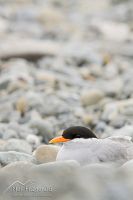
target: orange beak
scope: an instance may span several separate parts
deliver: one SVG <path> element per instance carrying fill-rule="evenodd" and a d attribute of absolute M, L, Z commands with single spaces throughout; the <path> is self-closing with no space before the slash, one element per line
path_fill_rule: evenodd
<path fill-rule="evenodd" d="M 58 143 L 70 141 L 70 139 L 67 139 L 61 136 L 57 137 L 56 137 L 49 141 L 50 144 L 54 143 Z"/>

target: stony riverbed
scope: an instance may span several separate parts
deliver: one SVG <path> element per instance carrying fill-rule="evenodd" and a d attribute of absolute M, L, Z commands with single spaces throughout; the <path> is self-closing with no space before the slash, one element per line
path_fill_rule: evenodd
<path fill-rule="evenodd" d="M 45 178 L 54 184 L 58 182 L 57 188 L 61 185 L 62 173 L 66 170 L 66 175 L 70 175 L 74 180 L 67 178 L 62 188 L 63 192 L 54 192 L 54 199 L 88 199 L 95 200 L 113 199 L 130 200 L 132 196 L 132 162 L 128 165 L 121 169 L 117 170 L 109 166 L 89 166 L 81 170 L 77 163 L 61 163 L 58 167 L 58 163 L 36 165 L 38 162 L 43 163 L 44 161 L 39 153 L 33 153 L 41 144 L 48 144 L 48 141 L 55 136 L 60 134 L 63 129 L 73 125 L 81 125 L 89 127 L 94 131 L 99 138 L 103 138 L 113 135 L 125 135 L 133 137 L 133 0 L 87 0 L 83 1 L 77 0 L 72 0 L 68 1 L 62 0 L 0 0 L 0 163 L 2 180 L 8 179 L 7 183 L 11 183 L 15 178 L 14 172 L 19 174 L 22 167 L 22 175 L 22 181 L 27 182 L 23 175 L 26 173 L 25 168 L 31 168 L 39 173 L 38 178 L 43 171 Z M 57 171 L 60 178 L 53 179 L 47 176 L 47 173 L 52 173 L 54 177 Z M 91 171 L 93 172 L 84 183 L 85 175 Z M 75 190 L 65 190 L 65 186 L 70 187 L 71 183 Z M 9 175 L 8 169 L 12 170 L 12 175 Z M 88 183 L 88 179 L 93 180 L 92 184 Z M 88 193 L 87 184 L 90 184 Z M 102 178 L 102 184 L 98 183 Z M 28 178 L 31 179 L 31 173 Z M 77 171 L 73 172 L 76 167 Z M 60 169 L 63 171 L 59 174 Z M 111 169 L 112 175 L 109 174 Z M 69 195 L 65 194 L 70 191 Z M 104 174 L 100 174 L 102 170 Z M 126 184 L 124 179 L 126 176 Z M 81 193 L 85 193 L 83 197 Z"/>

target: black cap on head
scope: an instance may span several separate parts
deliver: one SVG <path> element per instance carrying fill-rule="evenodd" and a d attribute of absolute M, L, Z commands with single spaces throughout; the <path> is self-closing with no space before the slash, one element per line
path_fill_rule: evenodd
<path fill-rule="evenodd" d="M 91 138 L 97 138 L 95 134 L 88 128 L 80 126 L 74 126 L 69 128 L 68 127 L 65 131 L 64 129 L 62 136 L 67 139 L 84 138 L 86 139 Z"/>

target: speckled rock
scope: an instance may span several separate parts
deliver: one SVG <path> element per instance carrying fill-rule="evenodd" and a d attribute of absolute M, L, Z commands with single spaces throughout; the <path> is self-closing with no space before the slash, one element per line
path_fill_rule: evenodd
<path fill-rule="evenodd" d="M 31 155 L 24 153 L 22 153 L 14 151 L 9 151 L 7 152 L 0 152 L 0 162 L 2 166 L 4 166 L 9 164 L 13 162 L 20 161 L 24 161 L 35 162 L 35 160 Z"/>
<path fill-rule="evenodd" d="M 121 129 L 114 130 L 113 135 L 122 136 L 128 136 L 132 137 L 132 142 L 133 140 L 133 125 L 124 125 L 126 126 L 119 128 Z"/>
<path fill-rule="evenodd" d="M 48 142 L 50 139 L 51 138 L 54 136 L 54 127 L 52 126 L 51 125 L 50 121 L 43 119 L 33 119 L 30 123 L 29 125 L 31 129 L 36 130 L 38 135 L 42 136 L 43 137 L 43 141 L 45 141 L 45 143 L 49 143 Z"/>
<path fill-rule="evenodd" d="M 13 130 L 12 129 L 8 129 L 6 125 L 3 123 L 1 123 L 0 126 L 0 138 L 4 139 L 17 138 L 18 138 L 18 137 L 17 133 Z"/>
<path fill-rule="evenodd" d="M 81 95 L 81 101 L 84 106 L 90 106 L 98 103 L 98 102 L 104 98 L 104 94 L 101 90 L 95 89 L 88 89 L 88 91 L 84 91 Z"/>
<path fill-rule="evenodd" d="M 14 60 L 4 63 L 4 66 L 3 66 L 5 70 L 4 69 L 2 76 L 1 83 L 1 85 L 3 80 L 3 82 L 4 88 L 2 89 L 6 89 L 7 85 L 8 87 L 10 83 L 17 80 L 23 80 L 29 83 L 30 84 L 32 84 L 32 80 L 33 81 L 31 76 L 30 75 L 28 67 L 28 63 L 25 60 L 21 59 L 17 59 L 15 60 Z M 21 72 L 18 67 L 18 65 L 21 69 Z M 8 68 L 8 72 L 7 70 Z"/>
<path fill-rule="evenodd" d="M 37 148 L 40 144 L 40 138 L 38 136 L 31 134 L 30 134 L 26 137 L 26 141 L 31 145 L 33 149 Z"/>
<path fill-rule="evenodd" d="M 0 151 L 13 151 L 22 152 L 26 153 L 31 154 L 32 150 L 32 148 L 25 140 L 19 139 L 10 139 L 6 141 L 7 142 L 2 145 L 0 145 Z"/>
<path fill-rule="evenodd" d="M 9 127 L 7 128 L 13 130 L 17 133 L 18 137 L 18 138 L 25 139 L 28 135 L 29 134 L 36 134 L 36 131 L 29 128 L 30 127 L 24 124 L 25 125 L 19 125 L 19 124 L 15 122 L 10 122 L 12 123 L 9 123 L 7 127 Z"/>
<path fill-rule="evenodd" d="M 104 112 L 103 113 L 102 118 L 106 120 L 113 120 L 119 116 L 120 115 L 124 117 L 126 119 L 130 121 L 133 114 L 132 111 L 133 99 L 126 99 L 128 100 L 123 100 L 110 103 L 107 103 L 104 108 Z"/>
<path fill-rule="evenodd" d="M 57 117 L 60 114 L 66 113 L 71 110 L 70 109 L 69 105 L 66 102 L 59 98 L 55 95 L 48 95 L 43 97 L 44 99 L 44 101 L 41 112 L 42 116 L 56 115 Z"/>

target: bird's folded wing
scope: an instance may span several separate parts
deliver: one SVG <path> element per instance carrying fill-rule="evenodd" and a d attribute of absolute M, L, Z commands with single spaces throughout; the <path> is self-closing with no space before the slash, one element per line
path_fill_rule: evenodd
<path fill-rule="evenodd" d="M 133 137 L 127 136 L 112 136 L 107 138 L 113 141 L 120 142 L 122 144 L 132 144 L 132 140 L 131 142 L 132 138 Z"/>
<path fill-rule="evenodd" d="M 95 154 L 101 163 L 102 162 L 114 162 L 112 161 L 124 162 L 128 159 L 127 158 L 126 146 L 130 146 L 132 145 L 129 145 L 130 141 L 131 140 L 124 140 L 124 141 L 119 138 L 115 138 L 113 137 L 111 138 L 110 138 L 99 140 L 99 143 L 95 144 L 92 146 L 90 147 L 92 147 L 93 155 Z M 126 144 L 128 143 L 128 145 Z M 129 144 L 128 142 L 129 141 Z"/>

